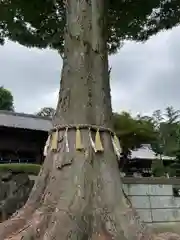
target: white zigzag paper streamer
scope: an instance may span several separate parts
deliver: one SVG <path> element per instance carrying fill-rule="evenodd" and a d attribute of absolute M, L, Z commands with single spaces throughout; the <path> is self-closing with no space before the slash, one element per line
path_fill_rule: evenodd
<path fill-rule="evenodd" d="M 118 158 L 118 160 L 120 160 L 121 154 L 121 149 L 119 149 L 116 145 L 114 140 L 113 137 L 111 137 L 114 150 Z"/>
<path fill-rule="evenodd" d="M 93 141 L 91 133 L 91 130 L 89 128 L 89 136 L 92 148 L 94 149 L 95 153 L 97 152 L 94 141 Z"/>
<path fill-rule="evenodd" d="M 68 137 L 68 128 L 66 128 L 64 136 L 65 136 L 65 140 L 66 152 L 69 152 L 69 148 Z"/>
<path fill-rule="evenodd" d="M 46 156 L 47 156 L 48 152 L 48 149 L 50 145 L 50 142 L 51 136 L 49 135 L 46 142 L 44 149 L 43 155 Z"/>

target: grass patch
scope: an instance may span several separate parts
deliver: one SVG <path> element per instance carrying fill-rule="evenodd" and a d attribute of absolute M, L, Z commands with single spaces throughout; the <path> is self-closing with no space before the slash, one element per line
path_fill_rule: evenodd
<path fill-rule="evenodd" d="M 39 171 L 40 171 L 41 165 L 36 164 L 32 164 L 24 163 L 26 164 L 20 163 L 11 163 L 7 164 L 0 164 L 0 172 L 6 172 L 21 173 L 25 173 L 33 175 L 38 175 Z"/>

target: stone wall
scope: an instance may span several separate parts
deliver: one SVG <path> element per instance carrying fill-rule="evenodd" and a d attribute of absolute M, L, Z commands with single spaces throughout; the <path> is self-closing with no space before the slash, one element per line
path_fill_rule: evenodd
<path fill-rule="evenodd" d="M 14 174 L 9 172 L 3 172 L 5 173 L 0 173 L 0 221 L 4 221 L 5 220 L 20 208 L 22 207 L 27 200 L 34 183 L 34 181 L 29 179 L 28 175 L 27 174 L 19 173 Z"/>
<path fill-rule="evenodd" d="M 131 201 L 133 206 L 139 214 L 142 220 L 150 225 L 152 225 L 156 228 L 165 228 L 169 227 L 171 229 L 177 226 L 177 230 L 179 231 L 180 217 L 180 197 L 176 197 L 173 193 L 173 189 L 180 189 L 180 179 L 154 178 L 123 178 L 123 187 L 125 192 Z"/>

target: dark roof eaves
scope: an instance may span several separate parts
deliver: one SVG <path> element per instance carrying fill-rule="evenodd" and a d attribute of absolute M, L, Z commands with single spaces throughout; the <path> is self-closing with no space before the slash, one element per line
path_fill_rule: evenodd
<path fill-rule="evenodd" d="M 0 110 L 0 114 L 4 114 L 8 115 L 17 116 L 30 118 L 34 118 L 38 119 L 47 120 L 51 121 L 51 118 L 47 117 L 44 117 L 31 114 L 23 113 L 16 112 L 3 110 Z"/>

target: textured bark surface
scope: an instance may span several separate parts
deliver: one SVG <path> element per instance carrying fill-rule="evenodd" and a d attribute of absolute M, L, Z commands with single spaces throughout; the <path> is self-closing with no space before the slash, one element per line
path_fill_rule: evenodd
<path fill-rule="evenodd" d="M 125 198 L 123 194 L 121 181 L 116 158 L 112 146 L 111 139 L 109 133 L 102 133 L 101 137 L 103 142 L 104 152 L 100 153 L 94 153 L 89 140 L 88 130 L 81 130 L 84 147 L 84 151 L 76 151 L 74 146 L 75 142 L 75 130 L 69 130 L 68 135 L 70 152 L 66 152 L 63 136 L 64 132 L 60 130 L 59 137 L 58 152 L 49 152 L 29 199 L 24 207 L 9 220 L 0 225 L 0 236 L 2 240 L 60 240 L 64 240 L 68 239 L 77 240 L 95 239 L 104 240 L 116 239 L 125 240 L 149 240 L 154 238 L 148 228 L 140 222 L 138 217 Z M 108 71 L 108 60 L 106 46 L 106 11 L 105 0 L 66 0 L 67 18 L 67 23 L 65 35 L 65 47 L 64 62 L 61 81 L 61 87 L 57 109 L 54 121 L 54 125 L 65 124 L 94 124 L 106 127 L 111 127 L 112 110 L 111 108 L 110 91 Z"/>

